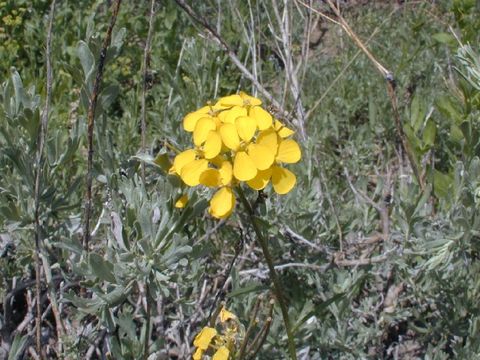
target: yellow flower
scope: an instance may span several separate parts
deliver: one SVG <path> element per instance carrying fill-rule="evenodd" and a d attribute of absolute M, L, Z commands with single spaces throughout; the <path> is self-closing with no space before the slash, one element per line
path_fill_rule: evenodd
<path fill-rule="evenodd" d="M 180 198 L 179 197 L 175 203 L 175 207 L 181 209 L 185 207 L 188 201 L 188 196 L 186 195 L 182 195 Z"/>
<path fill-rule="evenodd" d="M 175 157 L 173 165 L 170 169 L 169 172 L 171 174 L 176 173 L 177 175 L 181 175 L 181 172 L 184 166 L 191 162 L 195 160 L 196 156 L 196 151 L 193 149 L 189 149 L 182 152 Z"/>
<path fill-rule="evenodd" d="M 271 181 L 275 193 L 285 194 L 292 190 L 296 183 L 296 175 L 281 165 L 295 163 L 301 159 L 301 151 L 297 142 L 289 138 L 294 132 L 261 107 L 262 101 L 241 91 L 240 93 L 222 97 L 212 107 L 210 104 L 188 114 L 183 120 L 184 129 L 192 133 L 192 138 L 195 148 L 187 150 L 177 155 L 169 172 L 180 176 L 185 184 L 189 186 L 201 185 L 218 189 L 211 198 L 209 212 L 215 218 L 226 218 L 232 213 L 236 202 L 233 188 L 245 182 L 254 190 L 263 190 Z"/>
<path fill-rule="evenodd" d="M 271 178 L 274 191 L 278 194 L 282 195 L 291 191 L 296 183 L 296 177 L 294 173 L 275 164 L 286 163 L 297 163 L 301 158 L 301 151 L 299 146 L 293 139 L 283 139 L 273 127 L 260 133 L 257 139 L 257 143 L 248 146 L 254 150 L 248 155 L 255 160 L 258 169 L 263 171 L 258 171 L 255 177 L 247 181 L 248 186 L 256 190 L 260 190 L 265 188 Z M 276 127 L 281 131 L 285 131 L 285 134 L 292 131 L 276 120 L 280 124 Z"/>
<path fill-rule="evenodd" d="M 193 355 L 193 360 L 201 360 L 204 353 L 208 351 L 209 356 L 216 349 L 211 360 L 228 360 L 230 353 L 235 351 L 235 347 L 241 343 L 242 339 L 242 333 L 237 330 L 242 326 L 236 315 L 229 311 L 223 306 L 217 319 L 220 320 L 220 331 L 218 331 L 214 328 L 205 326 L 195 338 L 194 345 L 197 349 Z"/>
<path fill-rule="evenodd" d="M 187 114 L 183 120 L 183 125 L 185 130 L 189 132 L 193 132 L 195 128 L 196 124 L 200 118 L 206 117 L 210 110 L 210 106 L 205 106 L 200 109 L 194 112 Z"/>
<path fill-rule="evenodd" d="M 206 350 L 209 346 L 212 340 L 217 334 L 217 330 L 213 328 L 209 327 L 204 327 L 200 332 L 195 338 L 193 343 L 195 347 L 196 347 L 202 350 Z"/>
<path fill-rule="evenodd" d="M 237 318 L 236 315 L 229 311 L 224 307 L 223 307 L 220 312 L 220 321 L 223 323 L 231 319 L 235 319 Z"/>
<path fill-rule="evenodd" d="M 221 346 L 214 355 L 212 359 L 213 360 L 228 360 L 229 356 L 229 349 L 225 346 Z"/>
<path fill-rule="evenodd" d="M 272 115 L 270 114 L 265 110 L 259 106 L 253 106 L 249 111 L 249 116 L 255 119 L 257 123 L 258 128 L 261 130 L 265 130 L 271 127 L 272 125 Z"/>

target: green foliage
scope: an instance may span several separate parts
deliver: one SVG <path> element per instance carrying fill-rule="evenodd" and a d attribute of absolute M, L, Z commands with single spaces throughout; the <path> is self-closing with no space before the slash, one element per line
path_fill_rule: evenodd
<path fill-rule="evenodd" d="M 331 23 L 317 23 L 325 32 L 319 43 L 309 43 L 305 63 L 299 72 L 303 105 L 310 113 L 306 123 L 308 138 L 302 142 L 302 162 L 293 167 L 298 179 L 296 189 L 286 196 L 248 194 L 272 252 L 284 287 L 299 357 L 315 359 L 404 359 L 417 357 L 428 359 L 473 359 L 479 357 L 480 235 L 480 72 L 478 3 L 472 0 L 408 2 L 397 8 L 382 4 L 348 6 L 341 13 L 364 42 L 378 28 L 368 46 L 377 59 L 394 73 L 400 114 L 406 137 L 426 185 L 423 190 L 415 183 L 406 157 L 401 154 L 391 105 L 383 79 L 350 39 Z M 47 284 L 42 285 L 43 326 L 53 344 L 63 343 L 62 354 L 47 353 L 53 358 L 84 358 L 91 347 L 118 359 L 190 357 L 194 338 L 222 299 L 246 327 L 258 295 L 272 298 L 270 280 L 253 231 L 239 203 L 232 218 L 218 223 L 206 214 L 205 190 L 187 190 L 178 178 L 168 174 L 172 157 L 188 145 L 186 134 L 180 129 L 183 116 L 208 101 L 241 89 L 251 93 L 254 87 L 224 52 L 174 1 L 162 2 L 155 16 L 147 95 L 147 152 L 140 153 L 140 114 L 143 50 L 148 28 L 149 2 L 124 2 L 115 26 L 96 112 L 94 144 L 92 239 L 88 253 L 81 246 L 86 167 L 86 116 L 104 34 L 110 18 L 107 2 L 94 1 L 77 6 L 58 1 L 54 24 L 52 57 L 54 80 L 41 181 L 40 218 L 44 271 L 59 302 L 66 331 L 60 340 L 47 298 Z M 0 1 L 0 222 L 1 337 L 9 359 L 25 358 L 34 333 L 27 328 L 14 332 L 29 313 L 34 285 L 34 204 L 35 162 L 40 121 L 45 99 L 45 32 L 48 1 Z M 293 113 L 296 100 L 285 90 L 288 77 L 275 38 L 277 24 L 272 3 L 263 1 L 193 2 L 194 10 L 213 25 L 249 70 L 255 69 L 260 83 Z M 256 359 L 286 359 L 286 334 L 279 309 L 275 307 L 269 333 Z M 295 61 L 302 58 L 305 19 L 315 15 L 291 1 L 291 50 Z M 185 209 L 175 209 L 176 199 L 187 191 L 190 199 Z M 140 177 L 142 162 L 146 165 L 146 179 Z"/>

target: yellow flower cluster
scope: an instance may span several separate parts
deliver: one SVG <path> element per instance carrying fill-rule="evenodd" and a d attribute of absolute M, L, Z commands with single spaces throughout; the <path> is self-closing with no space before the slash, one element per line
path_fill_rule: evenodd
<path fill-rule="evenodd" d="M 194 148 L 186 150 L 176 156 L 170 173 L 179 175 L 185 184 L 192 187 L 199 185 L 219 188 L 210 201 L 210 214 L 217 218 L 226 218 L 232 213 L 236 201 L 232 188 L 243 181 L 254 190 L 262 190 L 271 182 L 276 193 L 286 195 L 296 184 L 296 175 L 280 165 L 299 162 L 301 155 L 300 146 L 289 137 L 295 133 L 261 107 L 261 100 L 241 92 L 240 93 L 220 98 L 215 105 L 207 105 L 187 115 L 182 122 L 185 131 L 193 133 Z"/>
<path fill-rule="evenodd" d="M 193 360 L 201 360 L 205 352 L 212 350 L 213 354 L 212 360 L 228 360 L 231 352 L 233 352 L 238 342 L 238 333 L 240 323 L 235 315 L 223 307 L 219 313 L 220 322 L 223 326 L 223 333 L 219 333 L 216 329 L 208 326 L 203 328 L 196 336 L 193 343 L 196 348 L 196 350 L 193 356 Z"/>

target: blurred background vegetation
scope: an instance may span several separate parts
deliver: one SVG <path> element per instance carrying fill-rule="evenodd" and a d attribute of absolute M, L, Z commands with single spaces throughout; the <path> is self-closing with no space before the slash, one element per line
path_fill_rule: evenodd
<path fill-rule="evenodd" d="M 180 126 L 184 115 L 219 97 L 242 90 L 262 98 L 267 106 L 273 104 L 266 91 L 277 101 L 270 110 L 295 127 L 304 154 L 301 162 L 294 167 L 298 180 L 296 188 L 283 198 L 267 192 L 259 200 L 258 211 L 285 290 L 299 359 L 474 359 L 480 357 L 480 260 L 480 107 L 479 4 L 476 0 L 408 1 L 337 1 L 341 14 L 377 60 L 393 74 L 400 121 L 422 181 L 415 178 L 399 137 L 386 80 L 342 28 L 318 13 L 339 20 L 327 3 L 311 1 L 226 0 L 190 1 L 190 7 L 230 48 L 227 52 L 209 31 L 185 12 L 182 1 L 155 1 L 150 58 L 146 79 L 146 150 L 141 152 L 142 63 L 149 25 L 150 1 L 123 2 L 113 31 L 95 115 L 94 143 L 92 235 L 88 250 L 81 245 L 87 159 L 87 112 L 101 47 L 111 16 L 111 1 L 58 1 L 54 11 L 51 54 L 53 85 L 40 182 L 41 338 L 43 354 L 35 351 L 35 188 L 37 145 L 46 92 L 46 44 L 50 1 L 9 0 L 0 2 L 0 299 L 0 359 L 48 358 L 53 359 L 190 359 L 193 338 L 222 300 L 247 328 L 255 303 L 260 297 L 258 330 L 269 314 L 270 280 L 253 232 L 240 206 L 226 222 L 208 216 L 205 190 L 187 190 L 178 180 L 165 171 L 176 150 L 188 147 L 187 135 Z M 268 336 L 255 359 L 288 359 L 282 316 L 275 306 Z M 186 191 L 191 197 L 186 209 L 175 209 L 174 202 Z M 232 59 L 232 54 L 245 66 L 243 71 Z M 141 163 L 147 164 L 144 180 L 141 175 Z"/>

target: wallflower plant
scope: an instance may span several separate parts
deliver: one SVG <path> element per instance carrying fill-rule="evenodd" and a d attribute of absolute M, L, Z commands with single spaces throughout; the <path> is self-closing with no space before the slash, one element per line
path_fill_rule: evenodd
<path fill-rule="evenodd" d="M 287 309 L 283 296 L 282 287 L 276 273 L 266 240 L 252 208 L 243 191 L 243 184 L 256 191 L 263 190 L 271 183 L 274 191 L 280 195 L 286 194 L 292 190 L 296 183 L 296 175 L 283 165 L 298 162 L 301 158 L 300 146 L 290 137 L 295 133 L 263 108 L 261 100 L 245 93 L 241 92 L 220 98 L 215 104 L 210 103 L 197 110 L 186 115 L 183 121 L 183 130 L 192 133 L 193 147 L 177 154 L 168 173 L 178 175 L 187 186 L 193 187 L 201 185 L 216 190 L 210 201 L 209 213 L 215 218 L 222 219 L 229 217 L 235 209 L 237 196 L 243 204 L 251 222 L 265 258 L 274 287 L 275 294 L 281 310 L 288 338 L 288 348 L 291 359 L 296 359 L 295 346 Z M 213 343 L 216 350 L 212 360 L 228 359 L 231 348 L 213 340 L 220 339 L 215 328 L 203 328 L 193 344 L 197 347 L 194 360 L 201 359 L 202 355 Z M 186 206 L 187 199 L 183 196 L 176 201 L 175 206 L 180 209 Z"/>
<path fill-rule="evenodd" d="M 192 187 L 200 185 L 217 189 L 210 201 L 209 214 L 218 219 L 229 217 L 235 208 L 236 200 L 233 190 L 245 182 L 253 190 L 262 190 L 271 182 L 276 193 L 282 195 L 290 192 L 296 183 L 296 175 L 282 165 L 296 163 L 302 158 L 299 144 L 289 137 L 295 133 L 261 107 L 262 101 L 242 92 L 221 98 L 213 105 L 209 104 L 185 116 L 183 123 L 184 130 L 192 133 L 193 147 L 182 152 L 175 157 L 170 173 L 179 175 L 185 184 Z"/>

